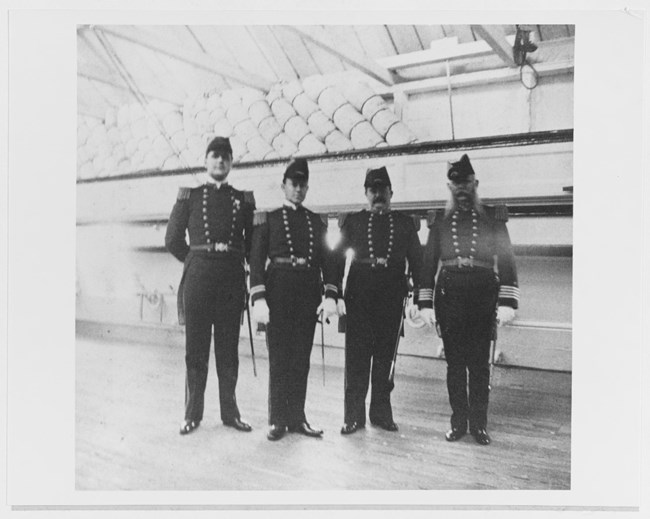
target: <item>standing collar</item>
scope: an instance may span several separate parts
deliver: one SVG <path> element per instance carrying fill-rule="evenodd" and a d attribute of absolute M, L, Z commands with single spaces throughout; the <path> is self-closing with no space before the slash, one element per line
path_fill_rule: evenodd
<path fill-rule="evenodd" d="M 223 181 L 224 182 L 219 182 L 215 180 L 210 178 L 207 182 L 208 184 L 213 186 L 219 189 L 223 186 L 227 186 L 229 185 L 227 180 Z"/>
<path fill-rule="evenodd" d="M 296 210 L 304 206 L 300 205 L 297 205 L 287 200 L 284 200 L 283 205 L 283 206 L 288 207 L 294 210 Z"/>

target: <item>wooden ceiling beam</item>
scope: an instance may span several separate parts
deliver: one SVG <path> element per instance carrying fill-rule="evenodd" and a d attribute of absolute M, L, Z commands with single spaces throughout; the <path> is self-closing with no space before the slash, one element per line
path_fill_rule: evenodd
<path fill-rule="evenodd" d="M 85 68 L 80 68 L 77 72 L 78 77 L 91 81 L 94 81 L 118 90 L 131 92 L 130 88 L 126 85 L 116 81 L 112 78 L 106 77 L 91 70 L 85 70 Z M 150 92 L 145 89 L 141 92 L 149 99 L 154 99 L 170 103 L 179 106 L 183 106 L 183 101 L 178 99 L 174 99 L 162 96 Z"/>
<path fill-rule="evenodd" d="M 227 78 L 241 84 L 267 92 L 273 84 L 265 78 L 217 60 L 206 54 L 195 52 L 186 52 L 159 39 L 131 28 L 123 26 L 90 26 L 94 30 L 98 30 L 109 36 L 121 39 L 193 66 Z"/>
<path fill-rule="evenodd" d="M 471 25 L 471 26 L 475 33 L 488 43 L 493 50 L 502 60 L 508 67 L 515 67 L 516 65 L 513 55 L 513 50 L 512 46 L 507 40 L 502 26 L 494 25 Z"/>
<path fill-rule="evenodd" d="M 371 60 L 353 56 L 346 52 L 335 47 L 326 34 L 321 28 L 315 27 L 309 32 L 302 28 L 293 26 L 281 26 L 285 29 L 295 33 L 305 40 L 334 55 L 346 63 L 375 79 L 385 85 L 395 85 L 395 79 L 392 73 L 387 69 L 376 62 Z"/>

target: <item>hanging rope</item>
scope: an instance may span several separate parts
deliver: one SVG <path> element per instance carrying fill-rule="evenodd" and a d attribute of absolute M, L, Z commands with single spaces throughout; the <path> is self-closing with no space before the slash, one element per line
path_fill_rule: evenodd
<path fill-rule="evenodd" d="M 452 93 L 451 82 L 450 65 L 449 60 L 446 60 L 446 67 L 447 85 L 448 97 L 450 113 L 451 131 L 452 135 L 452 140 L 455 140 L 454 118 L 453 113 Z"/>
<path fill-rule="evenodd" d="M 532 90 L 537 87 L 539 80 L 539 74 L 531 63 L 527 59 L 520 67 L 519 73 L 520 81 L 524 87 L 528 89 L 528 90 Z M 524 79 L 524 69 L 527 67 L 531 68 L 532 73 L 531 77 L 534 81 L 528 83 Z"/>

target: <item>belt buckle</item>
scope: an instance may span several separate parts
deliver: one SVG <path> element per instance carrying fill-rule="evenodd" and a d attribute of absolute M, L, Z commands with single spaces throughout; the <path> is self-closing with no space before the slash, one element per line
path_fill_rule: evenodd
<path fill-rule="evenodd" d="M 474 265 L 473 258 L 458 258 L 458 264 L 459 268 L 468 267 L 473 267 Z"/>
<path fill-rule="evenodd" d="M 381 266 L 387 267 L 387 258 L 383 258 L 379 257 L 380 258 L 376 258 L 376 263 L 379 265 L 383 265 Z"/>
<path fill-rule="evenodd" d="M 229 247 L 227 243 L 217 242 L 214 245 L 213 250 L 216 252 L 227 252 Z"/>
<path fill-rule="evenodd" d="M 307 261 L 305 258 L 293 256 L 292 254 L 291 259 L 291 264 L 294 268 L 295 267 L 299 265 L 306 265 Z"/>

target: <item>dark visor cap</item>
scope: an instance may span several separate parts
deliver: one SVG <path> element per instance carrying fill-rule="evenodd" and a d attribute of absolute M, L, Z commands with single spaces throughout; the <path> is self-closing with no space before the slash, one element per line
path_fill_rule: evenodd
<path fill-rule="evenodd" d="M 308 164 L 305 159 L 297 158 L 299 159 L 292 159 L 289 164 L 288 164 L 284 174 L 283 179 L 291 178 L 291 179 L 307 181 L 309 178 L 309 173 Z"/>
<path fill-rule="evenodd" d="M 458 183 L 467 181 L 470 176 L 476 176 L 468 156 L 465 153 L 458 162 L 449 162 L 448 165 L 447 176 L 450 181 Z"/>
<path fill-rule="evenodd" d="M 232 156 L 232 148 L 229 139 L 225 137 L 218 136 L 213 139 L 209 144 L 206 150 L 206 157 L 212 151 L 217 155 L 221 154 L 225 152 Z"/>
<path fill-rule="evenodd" d="M 382 167 L 374 169 L 367 169 L 364 185 L 365 188 L 372 187 L 387 186 L 392 188 L 391 182 L 386 168 L 382 166 Z"/>

